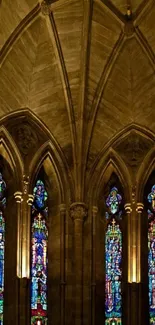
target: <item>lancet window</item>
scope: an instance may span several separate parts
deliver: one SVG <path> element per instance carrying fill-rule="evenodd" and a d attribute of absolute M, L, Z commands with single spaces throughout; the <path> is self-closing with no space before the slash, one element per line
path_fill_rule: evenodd
<path fill-rule="evenodd" d="M 4 180 L 3 181 L 3 176 L 1 172 L 0 173 L 0 325 L 3 325 L 3 319 L 4 301 L 4 264 L 5 246 L 5 217 L 4 212 L 6 205 L 6 184 Z"/>
<path fill-rule="evenodd" d="M 48 194 L 45 188 L 44 182 L 40 179 L 38 179 L 33 190 L 34 199 L 32 207 L 31 218 L 31 280 L 31 325 L 47 325 L 48 321 L 47 310 L 47 287 L 48 265 L 48 258 L 47 254 L 48 246 L 48 228 L 47 224 L 48 216 L 48 205 L 47 207 Z"/>
<path fill-rule="evenodd" d="M 122 325 L 122 288 L 121 290 L 122 284 L 122 247 L 123 249 L 122 240 L 121 222 L 122 216 L 122 197 L 118 190 L 115 186 L 110 189 L 110 193 L 106 199 L 106 206 L 107 210 L 105 214 L 106 222 L 105 245 L 105 325 Z"/>
<path fill-rule="evenodd" d="M 149 289 L 148 287 L 149 299 L 149 320 L 150 324 L 155 324 L 155 183 L 151 188 L 149 193 L 147 197 L 148 203 L 148 208 L 147 212 L 148 218 L 148 283 Z"/>

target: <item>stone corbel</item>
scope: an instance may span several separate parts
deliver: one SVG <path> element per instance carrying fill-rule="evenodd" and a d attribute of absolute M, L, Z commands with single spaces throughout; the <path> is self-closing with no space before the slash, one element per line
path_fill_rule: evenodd
<path fill-rule="evenodd" d="M 74 221 L 77 220 L 84 222 L 85 218 L 86 220 L 87 214 L 87 208 L 85 204 L 85 203 L 80 202 L 76 202 L 72 204 L 71 203 L 70 210 L 71 217 Z"/>

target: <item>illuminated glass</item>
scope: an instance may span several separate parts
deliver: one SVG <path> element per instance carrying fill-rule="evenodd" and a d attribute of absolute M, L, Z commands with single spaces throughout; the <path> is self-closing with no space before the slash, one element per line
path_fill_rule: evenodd
<path fill-rule="evenodd" d="M 3 319 L 4 301 L 4 259 L 5 241 L 5 221 L 3 213 L 3 209 L 5 208 L 6 204 L 5 189 L 6 191 L 6 184 L 1 173 L 0 174 L 0 325 L 3 325 Z"/>
<path fill-rule="evenodd" d="M 109 210 L 108 214 L 106 215 L 106 219 L 110 219 L 107 225 L 107 228 L 105 236 L 105 276 L 106 274 L 105 283 L 105 325 L 122 325 L 122 293 L 121 289 L 122 271 L 121 267 L 122 257 L 122 233 L 119 225 L 116 220 L 116 218 L 120 218 L 121 215 L 119 210 L 119 206 L 122 200 L 121 194 L 118 194 L 118 189 L 113 187 L 106 201 L 106 204 Z"/>
<path fill-rule="evenodd" d="M 32 207 L 32 225 L 31 229 L 32 233 L 31 238 L 31 325 L 47 325 L 47 269 L 48 263 L 47 256 L 48 236 L 47 219 L 48 215 L 47 200 L 48 196 L 43 182 L 40 180 L 38 180 L 33 190 L 34 200 Z"/>
<path fill-rule="evenodd" d="M 149 289 L 149 317 L 150 323 L 151 325 L 155 325 L 155 186 L 154 184 L 148 196 L 148 201 L 150 205 L 148 211 L 148 271 Z"/>
<path fill-rule="evenodd" d="M 116 215 L 116 213 L 118 217 L 121 217 L 122 213 L 122 211 L 120 209 L 120 205 L 122 201 L 122 196 L 118 193 L 118 189 L 115 187 L 113 187 L 110 192 L 110 194 L 109 194 L 107 199 L 106 200 L 106 206 L 108 207 L 108 211 L 106 213 L 106 217 L 107 219 L 111 216 L 109 215 Z"/>

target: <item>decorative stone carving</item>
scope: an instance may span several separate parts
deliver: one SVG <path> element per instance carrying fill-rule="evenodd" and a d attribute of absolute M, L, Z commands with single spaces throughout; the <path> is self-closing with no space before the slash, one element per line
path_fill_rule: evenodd
<path fill-rule="evenodd" d="M 59 0 L 45 0 L 41 2 L 41 10 L 44 16 L 45 15 L 49 15 L 51 11 L 50 9 L 50 5 L 55 2 Z"/>
<path fill-rule="evenodd" d="M 17 203 L 21 203 L 23 201 L 22 192 L 18 191 L 14 193 L 14 196 Z"/>
<path fill-rule="evenodd" d="M 41 11 L 43 15 L 49 15 L 50 13 L 50 9 L 48 1 L 42 1 L 41 4 Z"/>
<path fill-rule="evenodd" d="M 32 206 L 34 200 L 34 196 L 32 194 L 28 194 L 28 198 L 27 203 L 29 206 Z"/>
<path fill-rule="evenodd" d="M 137 207 L 136 210 L 140 215 L 142 213 L 144 208 L 144 204 L 142 203 L 137 203 Z"/>
<path fill-rule="evenodd" d="M 87 208 L 85 204 L 81 202 L 77 202 L 73 203 L 70 207 L 70 212 L 71 216 L 73 219 L 74 220 L 78 220 L 76 219 L 83 221 L 86 219 L 87 215 Z"/>
<path fill-rule="evenodd" d="M 15 138 L 20 150 L 23 154 L 25 156 L 37 146 L 38 142 L 38 138 L 35 132 L 31 126 L 28 122 L 23 122 L 22 124 L 16 125 L 12 130 L 13 135 L 14 133 Z"/>
<path fill-rule="evenodd" d="M 132 212 L 131 203 L 126 203 L 124 207 L 127 214 L 130 214 Z"/>
<path fill-rule="evenodd" d="M 29 176 L 23 175 L 23 184 L 24 182 L 23 187 L 24 194 L 27 194 L 28 190 L 29 178 Z"/>
<path fill-rule="evenodd" d="M 115 149 L 120 155 L 126 163 L 128 165 L 132 168 L 137 168 L 137 166 L 139 166 L 146 154 L 151 148 L 154 142 L 149 139 L 143 137 L 135 131 L 132 131 L 126 138 L 121 141 L 120 142 Z"/>

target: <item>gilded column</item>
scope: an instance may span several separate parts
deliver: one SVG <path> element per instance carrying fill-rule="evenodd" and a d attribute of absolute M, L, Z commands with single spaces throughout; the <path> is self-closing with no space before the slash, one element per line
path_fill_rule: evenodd
<path fill-rule="evenodd" d="M 30 247 L 28 245 L 30 229 L 28 225 L 29 225 L 30 219 L 28 204 L 28 193 L 29 177 L 26 177 L 24 174 L 23 181 L 23 208 L 22 215 L 23 219 L 22 228 L 22 278 L 29 278 L 29 268 L 30 270 L 29 260 L 28 255 L 29 257 L 29 251 Z"/>
<path fill-rule="evenodd" d="M 27 255 L 27 277 L 30 278 L 30 255 L 31 239 L 31 207 L 34 200 L 34 196 L 32 194 L 28 194 L 27 197 L 27 213 L 28 211 L 27 216 L 27 243 L 26 247 Z"/>
<path fill-rule="evenodd" d="M 98 208 L 95 206 L 93 206 L 92 209 L 92 267 L 91 284 L 91 324 L 94 325 L 95 325 L 95 305 L 96 287 L 96 216 L 97 218 Z"/>
<path fill-rule="evenodd" d="M 136 207 L 137 217 L 137 228 L 136 226 L 137 230 L 137 282 L 141 282 L 141 216 L 143 211 L 144 205 L 141 203 L 137 203 L 137 209 Z"/>
<path fill-rule="evenodd" d="M 17 205 L 17 277 L 21 278 L 22 277 L 21 272 L 22 274 L 22 209 L 21 204 L 23 200 L 22 196 L 22 192 L 18 191 L 14 193 L 14 195 Z"/>
<path fill-rule="evenodd" d="M 61 297 L 60 295 L 61 303 L 61 325 L 63 325 L 65 322 L 65 283 L 66 285 L 65 280 L 65 226 L 66 210 L 66 206 L 65 204 L 61 204 L 60 207 L 60 225 L 61 229 L 60 246 L 60 261 L 61 265 L 60 284 L 60 290 Z"/>
<path fill-rule="evenodd" d="M 82 287 L 83 277 L 83 230 L 83 224 L 85 219 L 87 215 L 87 209 L 85 204 L 81 202 L 76 202 L 71 205 L 70 210 L 71 216 L 73 220 L 74 224 L 74 264 L 75 270 L 74 268 L 75 276 L 75 286 L 76 284 L 75 291 L 75 323 L 76 325 L 80 325 L 82 324 L 83 312 L 83 291 Z"/>
<path fill-rule="evenodd" d="M 131 255 L 132 251 L 132 240 L 131 235 L 132 237 L 131 232 L 132 229 L 131 224 L 131 214 L 132 212 L 131 203 L 127 203 L 126 205 L 125 203 L 125 210 L 127 214 L 128 218 L 127 219 L 128 238 L 128 281 L 129 283 L 132 282 L 132 253 Z"/>

